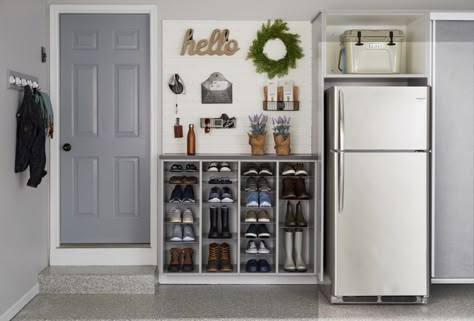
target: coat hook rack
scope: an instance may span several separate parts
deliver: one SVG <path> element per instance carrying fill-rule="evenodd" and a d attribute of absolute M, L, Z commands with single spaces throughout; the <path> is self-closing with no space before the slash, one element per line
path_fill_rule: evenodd
<path fill-rule="evenodd" d="M 8 89 L 13 89 L 20 90 L 22 91 L 24 86 L 28 85 L 32 88 L 39 88 L 39 84 L 38 79 L 37 77 L 31 76 L 17 72 L 13 71 L 8 71 L 7 76 Z"/>

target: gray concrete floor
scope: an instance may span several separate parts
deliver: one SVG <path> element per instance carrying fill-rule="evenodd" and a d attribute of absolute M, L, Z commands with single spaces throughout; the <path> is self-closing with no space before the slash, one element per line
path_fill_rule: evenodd
<path fill-rule="evenodd" d="M 158 287 L 158 293 L 154 295 L 53 295 L 41 294 L 34 299 L 15 317 L 14 321 L 53 320 L 174 320 L 178 319 L 195 320 L 268 320 L 272 319 L 299 320 L 343 320 L 347 321 L 358 320 L 474 320 L 474 285 L 465 286 L 455 285 L 439 285 L 433 286 L 429 305 L 384 305 L 380 306 L 360 305 L 330 305 L 318 290 L 317 286 L 243 285 L 182 285 L 178 286 L 163 285 Z"/>

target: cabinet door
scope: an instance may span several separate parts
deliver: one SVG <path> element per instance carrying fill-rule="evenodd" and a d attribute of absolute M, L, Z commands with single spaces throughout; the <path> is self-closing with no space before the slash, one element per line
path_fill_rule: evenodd
<path fill-rule="evenodd" d="M 434 101 L 434 113 L 435 133 L 434 148 L 435 202 L 434 227 L 434 260 L 432 276 L 438 279 L 474 279 L 474 204 L 473 200 L 474 190 L 474 177 L 473 173 L 474 163 L 473 150 L 474 138 L 474 21 L 436 21 L 436 27 Z"/>

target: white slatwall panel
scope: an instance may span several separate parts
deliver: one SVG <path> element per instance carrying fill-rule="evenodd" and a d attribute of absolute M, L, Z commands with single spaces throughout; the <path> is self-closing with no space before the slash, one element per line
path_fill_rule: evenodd
<path fill-rule="evenodd" d="M 185 153 L 187 128 L 189 123 L 194 123 L 197 141 L 197 153 L 250 153 L 247 134 L 249 123 L 246 115 L 262 112 L 263 88 L 267 79 L 264 75 L 256 73 L 253 63 L 246 59 L 247 51 L 263 22 L 209 21 L 163 21 L 163 153 Z M 296 69 L 292 70 L 284 79 L 292 79 L 300 89 L 300 112 L 267 112 L 268 117 L 286 115 L 292 117 L 291 139 L 293 153 L 311 153 L 311 121 L 312 117 L 311 104 L 311 53 L 311 24 L 307 22 L 289 22 L 290 31 L 300 35 L 305 57 L 299 60 Z M 230 38 L 238 41 L 241 49 L 232 56 L 179 56 L 184 35 L 187 28 L 194 28 L 194 40 L 208 39 L 213 29 L 230 29 Z M 201 84 L 214 72 L 221 72 L 233 85 L 233 104 L 201 104 Z M 199 117 L 218 117 L 223 113 L 237 117 L 237 129 L 216 129 L 207 134 L 199 126 Z M 187 94 L 178 96 L 179 112 L 175 114 L 175 96 L 167 86 L 170 76 L 177 72 L 184 80 Z M 174 139 L 173 126 L 176 117 L 179 117 L 184 128 L 184 138 Z M 267 153 L 274 154 L 270 121 L 267 137 Z"/>

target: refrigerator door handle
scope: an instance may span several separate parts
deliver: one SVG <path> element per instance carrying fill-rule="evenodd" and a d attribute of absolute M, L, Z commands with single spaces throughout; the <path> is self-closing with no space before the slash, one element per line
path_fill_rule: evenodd
<path fill-rule="evenodd" d="M 338 89 L 338 95 L 339 119 L 339 150 L 344 150 L 344 95 L 342 89 Z"/>
<path fill-rule="evenodd" d="M 345 186 L 344 177 L 344 152 L 339 152 L 338 155 L 338 211 L 341 215 L 344 208 L 344 184 Z"/>

